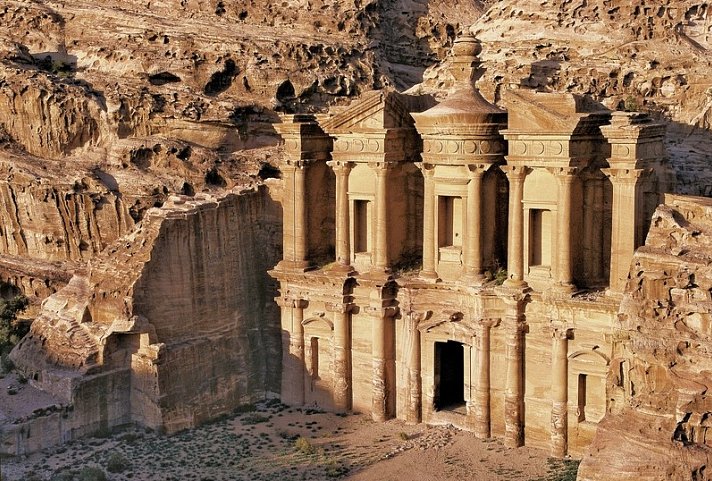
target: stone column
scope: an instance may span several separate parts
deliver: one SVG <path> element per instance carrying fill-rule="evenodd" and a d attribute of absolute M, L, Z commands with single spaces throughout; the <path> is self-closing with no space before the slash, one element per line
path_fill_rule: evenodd
<path fill-rule="evenodd" d="M 352 405 L 351 349 L 350 322 L 350 304 L 329 304 L 327 307 L 333 312 L 334 326 L 334 390 L 333 394 L 334 406 L 337 411 L 347 411 L 351 409 Z"/>
<path fill-rule="evenodd" d="M 295 208 L 295 196 L 294 189 L 296 168 L 293 163 L 288 161 L 283 163 L 280 169 L 282 173 L 284 188 L 284 193 L 282 201 L 283 219 L 283 259 L 282 263 L 287 264 L 292 267 L 295 260 Z"/>
<path fill-rule="evenodd" d="M 523 199 L 524 181 L 528 172 L 528 167 L 508 165 L 501 167 L 509 181 L 509 219 L 508 242 L 508 278 L 504 284 L 509 287 L 522 287 L 527 285 L 523 279 L 524 272 L 523 261 L 523 238 L 524 234 L 523 229 L 524 224 L 522 203 Z"/>
<path fill-rule="evenodd" d="M 337 161 L 329 161 L 327 163 L 335 173 L 336 180 L 336 269 L 344 271 L 351 271 L 350 223 L 348 188 L 348 180 L 353 164 L 349 162 Z"/>
<path fill-rule="evenodd" d="M 502 322 L 505 334 L 506 350 L 506 375 L 505 398 L 505 438 L 504 442 L 506 447 L 518 447 L 524 444 L 523 410 L 524 406 L 524 381 L 523 377 L 524 359 L 524 335 L 526 328 L 526 324 L 524 320 L 524 309 L 527 296 L 525 292 L 503 287 L 496 292 L 505 303 L 505 316 Z"/>
<path fill-rule="evenodd" d="M 431 312 L 429 311 L 423 313 L 411 313 L 408 318 L 407 333 L 407 352 L 409 392 L 408 404 L 406 414 L 406 421 L 410 424 L 419 424 L 422 419 L 422 389 L 421 366 L 421 339 L 418 325 L 430 316 Z"/>
<path fill-rule="evenodd" d="M 564 292 L 572 292 L 575 288 L 573 281 L 573 253 L 571 224 L 572 220 L 572 186 L 575 178 L 576 168 L 563 168 L 558 170 L 555 174 L 558 182 L 559 190 L 559 200 L 557 222 L 558 241 L 557 246 L 557 273 L 556 271 L 557 290 Z"/>
<path fill-rule="evenodd" d="M 495 326 L 499 323 L 499 319 L 481 319 L 477 325 L 477 337 L 475 347 L 475 356 L 477 364 L 477 374 L 474 380 L 474 395 L 473 404 L 475 420 L 474 425 L 474 432 L 477 437 L 483 439 L 489 438 L 491 434 L 490 393 L 490 342 L 491 328 Z"/>
<path fill-rule="evenodd" d="M 294 253 L 296 265 L 307 266 L 308 235 L 307 217 L 306 194 L 305 184 L 306 182 L 306 168 L 307 164 L 303 160 L 297 163 L 294 173 Z"/>
<path fill-rule="evenodd" d="M 388 356 L 386 342 L 387 324 L 394 315 L 393 309 L 375 307 L 377 308 L 368 308 L 373 319 L 372 330 L 372 360 L 373 372 L 372 417 L 374 421 L 381 422 L 389 419 L 390 415 L 388 407 L 388 390 L 389 390 L 386 364 Z"/>
<path fill-rule="evenodd" d="M 482 179 L 490 164 L 477 164 L 468 166 L 469 173 L 468 194 L 467 206 L 466 210 L 467 214 L 467 228 L 465 236 L 464 263 L 463 275 L 466 280 L 480 284 L 483 278 L 482 271 L 482 242 L 481 237 L 482 223 L 481 219 L 482 205 Z"/>
<path fill-rule="evenodd" d="M 289 327 L 288 338 L 284 351 L 286 358 L 283 362 L 283 370 L 281 390 L 282 401 L 286 404 L 295 405 L 303 405 L 305 401 L 305 363 L 303 313 L 307 304 L 305 300 L 280 299 L 279 304 L 282 309 L 283 321 L 283 327 Z"/>
<path fill-rule="evenodd" d="M 638 196 L 638 186 L 647 171 L 643 169 L 612 169 L 601 169 L 607 177 L 611 180 L 613 189 L 612 218 L 611 246 L 610 283 L 610 292 L 620 296 L 624 291 L 634 251 L 643 241 L 636 234 L 638 225 L 642 220 L 640 214 L 640 208 Z"/>
<path fill-rule="evenodd" d="M 374 269 L 379 272 L 387 272 L 389 267 L 388 250 L 388 179 L 389 164 L 385 163 L 380 163 L 375 166 L 377 178 L 375 203 L 376 201 L 376 217 L 375 250 L 372 265 Z"/>
<path fill-rule="evenodd" d="M 423 203 L 424 207 L 423 224 L 423 266 L 420 272 L 420 277 L 425 279 L 434 280 L 438 278 L 436 271 L 436 253 L 437 245 L 436 238 L 435 215 L 436 203 L 434 177 L 434 166 L 431 164 L 422 163 L 418 165 L 424 177 L 424 194 Z"/>
<path fill-rule="evenodd" d="M 594 245 L 597 241 L 594 235 L 594 222 L 596 218 L 600 219 L 601 215 L 596 216 L 595 188 L 596 178 L 590 174 L 583 178 L 583 191 L 584 201 L 583 224 L 583 244 L 584 274 L 589 284 L 598 280 L 595 276 L 595 264 L 600 261 L 595 254 Z M 598 228 L 602 228 L 600 220 Z"/>
<path fill-rule="evenodd" d="M 551 425 L 551 452 L 554 457 L 562 458 L 567 455 L 568 441 L 568 341 L 571 330 L 561 326 L 552 329 L 552 402 Z"/>

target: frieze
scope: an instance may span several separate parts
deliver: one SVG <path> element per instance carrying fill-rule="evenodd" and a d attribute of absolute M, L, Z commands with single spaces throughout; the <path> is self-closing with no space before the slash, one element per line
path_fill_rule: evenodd
<path fill-rule="evenodd" d="M 426 139 L 423 143 L 423 151 L 425 154 L 444 155 L 504 155 L 506 152 L 504 143 L 497 140 L 448 140 Z"/>

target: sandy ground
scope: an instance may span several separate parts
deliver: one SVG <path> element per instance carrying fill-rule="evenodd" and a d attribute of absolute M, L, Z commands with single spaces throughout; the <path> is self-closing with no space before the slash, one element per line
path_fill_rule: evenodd
<path fill-rule="evenodd" d="M 423 425 L 409 426 L 399 421 L 374 423 L 365 415 L 338 415 L 306 409 L 289 408 L 273 401 L 257 405 L 253 411 L 236 414 L 200 428 L 169 436 L 132 428 L 118 432 L 107 438 L 89 438 L 27 457 L 6 458 L 2 460 L 2 481 L 78 481 L 81 470 L 93 466 L 106 471 L 108 481 L 248 481 L 264 480 L 295 481 L 340 479 L 356 481 L 397 481 L 401 480 L 438 481 L 474 480 L 481 481 L 539 481 L 574 480 L 577 464 L 551 461 L 544 452 L 531 448 L 507 449 L 497 440 L 479 441 L 470 434 L 448 426 L 430 427 Z"/>

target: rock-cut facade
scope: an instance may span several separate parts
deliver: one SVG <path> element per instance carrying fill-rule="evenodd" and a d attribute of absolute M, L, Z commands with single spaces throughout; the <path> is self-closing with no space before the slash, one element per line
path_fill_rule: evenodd
<path fill-rule="evenodd" d="M 607 409 L 606 376 L 613 367 L 616 318 L 635 249 L 643 244 L 653 212 L 672 186 L 664 158 L 664 127 L 641 113 L 611 112 L 586 97 L 512 89 L 505 98 L 506 111 L 486 101 L 474 85 L 480 74 L 479 42 L 467 36 L 455 42 L 448 70 L 456 86 L 443 101 L 387 90 L 371 92 L 349 106 L 321 115 L 284 115 L 277 127 L 287 154 L 282 164 L 283 258 L 270 273 L 279 282 L 282 340 L 282 400 L 293 405 L 315 405 L 328 410 L 369 412 L 376 421 L 398 418 L 411 423 L 452 424 L 482 437 L 500 437 L 508 447 L 528 445 L 549 449 L 553 456 L 582 455 Z"/>

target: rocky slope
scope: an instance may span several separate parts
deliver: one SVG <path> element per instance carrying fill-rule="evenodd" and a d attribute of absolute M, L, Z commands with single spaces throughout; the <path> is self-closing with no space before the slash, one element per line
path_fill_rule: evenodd
<path fill-rule="evenodd" d="M 593 445 L 581 464 L 578 480 L 583 481 L 606 480 L 645 480 L 700 481 L 710 479 L 708 467 L 712 461 L 712 437 L 709 430 L 712 407 L 708 392 L 712 386 L 712 297 L 712 272 L 709 253 L 712 246 L 712 199 L 668 196 L 666 204 L 656 211 L 646 245 L 635 253 L 625 297 L 620 307 L 615 354 L 607 380 L 608 412 L 599 426 Z"/>

